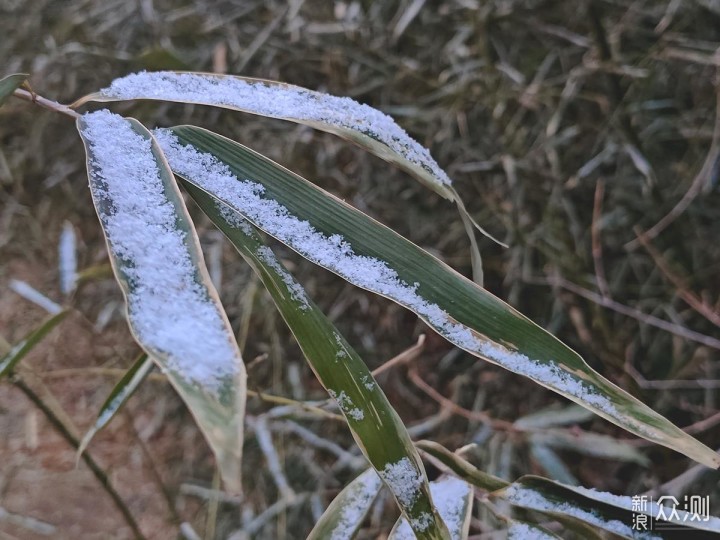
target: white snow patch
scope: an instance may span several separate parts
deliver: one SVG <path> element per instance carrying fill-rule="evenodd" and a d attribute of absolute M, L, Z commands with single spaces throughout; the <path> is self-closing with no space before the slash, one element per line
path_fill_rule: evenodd
<path fill-rule="evenodd" d="M 592 488 L 587 488 L 579 486 L 573 486 L 572 490 L 580 493 L 588 497 L 630 511 L 634 511 L 632 497 L 613 494 L 608 492 L 599 491 Z M 662 510 L 662 515 L 670 517 L 673 509 L 673 507 L 664 505 L 658 505 L 657 503 L 648 501 L 645 513 L 653 517 L 659 516 L 661 511 L 661 506 L 666 510 Z M 672 521 L 680 524 L 687 523 L 694 523 L 689 518 L 695 514 L 691 514 L 679 508 L 675 508 L 679 519 L 672 519 Z M 701 523 L 703 527 L 720 530 L 720 518 L 708 516 Z"/>
<path fill-rule="evenodd" d="M 151 141 L 136 133 L 125 119 L 105 110 L 84 115 L 82 133 L 88 142 L 91 154 L 90 164 L 91 188 L 95 198 L 101 201 L 98 211 L 112 250 L 122 263 L 122 270 L 129 280 L 128 311 L 133 327 L 141 342 L 167 356 L 169 367 L 187 379 L 217 393 L 223 383 L 238 373 L 239 358 L 218 306 L 204 286 L 196 280 L 196 271 L 186 242 L 186 234 L 177 228 L 175 208 L 167 199 L 159 169 L 151 150 Z"/>
<path fill-rule="evenodd" d="M 328 388 L 328 392 L 331 397 L 336 400 L 339 407 L 343 413 L 357 421 L 363 420 L 364 416 L 364 412 L 360 409 L 354 406 L 351 398 L 342 390 L 338 395 L 338 393 Z"/>
<path fill-rule="evenodd" d="M 647 533 L 633 530 L 629 524 L 616 520 L 607 520 L 603 518 L 597 512 L 584 510 L 570 503 L 552 501 L 533 489 L 526 488 L 521 486 L 512 485 L 505 492 L 505 497 L 510 503 L 525 508 L 562 514 L 575 517 L 588 523 L 605 529 L 618 534 L 635 538 L 649 539 L 660 537 Z"/>
<path fill-rule="evenodd" d="M 74 228 L 70 222 L 64 221 L 63 228 L 60 237 L 58 247 L 59 264 L 60 286 L 61 293 L 68 296 L 75 288 L 77 277 L 76 238 Z"/>
<path fill-rule="evenodd" d="M 358 482 L 342 509 L 340 518 L 337 524 L 331 533 L 330 540 L 347 540 L 351 539 L 361 520 L 365 517 L 368 508 L 377 495 L 382 485 L 381 480 L 374 469 L 369 469 L 358 478 Z"/>
<path fill-rule="evenodd" d="M 12 279 L 9 284 L 10 289 L 22 297 L 42 308 L 52 315 L 56 314 L 62 311 L 62 307 L 34 288 L 24 281 Z"/>
<path fill-rule="evenodd" d="M 472 489 L 469 484 L 455 477 L 447 477 L 430 483 L 430 490 L 434 505 L 448 528 L 451 540 L 461 540 L 462 536 L 465 517 L 463 510 L 466 500 Z M 415 536 L 407 520 L 403 519 L 396 530 L 394 540 L 415 540 Z M 413 525 L 418 525 L 417 520 L 413 520 Z M 426 516 L 432 520 L 431 516 Z"/>
<path fill-rule="evenodd" d="M 302 122 L 308 122 L 321 129 L 323 124 L 364 134 L 379 141 L 407 160 L 429 172 L 434 182 L 440 185 L 451 185 L 451 180 L 430 155 L 429 151 L 412 138 L 389 116 L 367 105 L 359 103 L 349 98 L 329 95 L 289 85 L 274 85 L 259 81 L 245 81 L 236 77 L 204 74 L 161 72 L 139 72 L 114 80 L 109 87 L 101 90 L 100 95 L 121 99 L 140 99 L 147 98 L 232 107 L 260 115 Z"/>
<path fill-rule="evenodd" d="M 270 248 L 266 246 L 262 246 L 257 250 L 257 254 L 260 259 L 274 270 L 281 278 L 287 287 L 292 299 L 299 303 L 299 308 L 304 311 L 309 308 L 308 298 L 303 287 L 298 283 L 294 279 L 284 268 L 279 262 Z"/>
<path fill-rule="evenodd" d="M 397 463 L 387 463 L 385 467 L 379 474 L 399 501 L 405 507 L 411 507 L 418 498 L 423 481 L 422 475 L 415 465 L 407 457 L 403 457 Z"/>
<path fill-rule="evenodd" d="M 563 370 L 557 365 L 548 365 L 492 342 L 480 339 L 467 327 L 451 319 L 446 312 L 437 305 L 422 298 L 417 291 L 418 283 L 410 285 L 400 279 L 396 271 L 385 262 L 372 257 L 356 255 L 348 242 L 339 234 L 328 236 L 318 231 L 307 221 L 290 214 L 288 209 L 271 199 L 263 198 L 265 187 L 250 180 L 241 180 L 234 176 L 229 167 L 210 154 L 200 152 L 191 145 L 182 145 L 171 131 L 159 129 L 155 134 L 173 170 L 219 198 L 226 204 L 249 219 L 259 227 L 289 246 L 309 260 L 334 272 L 355 285 L 390 298 L 416 312 L 449 341 L 466 350 L 476 352 L 509 370 L 530 378 L 591 405 L 614 418 L 622 418 L 624 424 L 633 420 L 619 412 L 611 401 L 577 377 Z M 639 432 L 647 429 L 638 423 L 635 427 Z"/>
<path fill-rule="evenodd" d="M 555 540 L 557 537 L 551 535 L 546 533 L 537 527 L 533 527 L 525 523 L 514 521 L 508 529 L 508 540 Z"/>

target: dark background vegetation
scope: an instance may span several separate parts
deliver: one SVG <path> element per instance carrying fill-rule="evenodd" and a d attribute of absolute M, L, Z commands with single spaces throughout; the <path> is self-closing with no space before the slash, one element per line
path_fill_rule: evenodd
<path fill-rule="evenodd" d="M 0 0 L 0 74 L 27 72 L 35 92 L 64 103 L 107 85 L 114 78 L 143 68 L 219 71 L 280 80 L 352 98 L 392 114 L 447 170 L 476 220 L 511 246 L 505 250 L 482 238 L 487 288 L 572 346 L 598 371 L 713 447 L 720 446 L 717 358 L 720 257 L 718 70 L 720 66 L 720 1 L 405 0 L 401 1 L 96 1 Z M 77 230 L 81 268 L 107 263 L 105 247 L 87 188 L 82 147 L 70 120 L 13 99 L 0 112 L 0 336 L 12 345 L 46 316 L 7 287 L 11 279 L 23 279 L 58 302 L 57 242 L 64 220 Z M 169 506 L 200 533 L 224 538 L 246 518 L 269 507 L 278 496 L 251 432 L 245 446 L 245 501 L 216 503 L 195 487 L 213 488 L 212 457 L 180 400 L 163 381 L 151 378 L 91 447 L 149 538 L 174 538 L 179 528 Z M 228 135 L 314 181 L 413 240 L 469 276 L 469 245 L 453 206 L 379 160 L 331 136 L 291 124 L 200 107 L 137 103 L 113 105 L 112 109 L 158 126 L 192 122 Z M 419 377 L 459 406 L 508 421 L 564 400 L 530 382 L 453 349 L 402 308 L 356 289 L 281 248 L 281 254 L 311 294 L 373 368 L 414 344 L 420 333 L 428 334 L 425 349 L 412 363 Z M 57 526 L 56 538 L 125 538 L 130 532 L 103 490 L 37 410 L 10 384 L 0 384 L 0 506 L 20 518 L 35 517 Z M 74 313 L 24 362 L 21 376 L 82 434 L 121 372 L 138 353 L 123 320 L 121 292 L 108 273 L 84 285 L 70 301 Z M 270 301 L 241 259 L 197 216 L 205 246 L 222 246 L 222 299 L 240 339 L 252 389 L 298 399 L 323 399 L 323 394 Z M 313 523 L 312 504 L 327 504 L 352 473 L 331 468 L 335 458 L 288 434 L 274 438 L 294 490 L 320 496 L 282 511 L 257 535 L 264 538 L 304 538 Z M 644 445 L 603 420 L 593 419 L 575 428 L 632 440 L 653 461 L 650 467 L 560 452 L 564 465 L 585 486 L 631 495 L 661 486 L 693 465 L 668 449 Z M 529 453 L 522 437 L 450 412 L 427 436 L 454 448 L 477 441 L 473 459 L 487 471 L 512 478 L 528 473 L 549 474 Z M 383 387 L 409 426 L 436 416 L 443 408 L 408 378 L 408 366 L 398 366 L 381 377 Z M 343 424 L 316 421 L 303 424 L 326 438 L 352 449 L 352 440 Z M 0 518 L 0 538 L 42 538 L 42 534 Z M 682 484 L 682 493 L 708 494 L 717 478 L 701 474 Z M 366 534 L 374 539 L 394 518 L 391 504 Z M 644 245 L 636 237 L 662 220 L 666 225 Z M 251 397 L 248 411 L 255 416 L 272 405 Z M 707 337 L 704 343 L 682 337 L 687 328 Z M 97 329 L 99 314 L 113 313 L 102 331 Z M 479 520 L 473 525 L 476 535 L 493 529 Z M 671 331 L 654 326 L 652 316 L 667 322 Z"/>

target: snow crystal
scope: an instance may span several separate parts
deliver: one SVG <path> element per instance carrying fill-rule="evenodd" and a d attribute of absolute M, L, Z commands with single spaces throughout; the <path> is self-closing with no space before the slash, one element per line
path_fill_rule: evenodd
<path fill-rule="evenodd" d="M 461 540 L 465 518 L 463 507 L 465 500 L 472 488 L 469 484 L 455 477 L 447 477 L 430 483 L 430 491 L 435 507 L 446 525 L 450 533 L 451 540 Z M 408 522 L 404 518 L 395 532 L 397 540 L 414 540 L 415 536 Z M 413 525 L 418 526 L 417 520 L 413 520 Z"/>
<path fill-rule="evenodd" d="M 525 508 L 562 514 L 575 517 L 589 523 L 618 534 L 635 538 L 660 538 L 649 533 L 640 533 L 632 529 L 630 525 L 617 520 L 607 520 L 595 511 L 586 511 L 570 503 L 553 501 L 545 497 L 540 493 L 532 489 L 525 488 L 521 486 L 512 485 L 505 492 L 505 497 L 510 503 Z"/>
<path fill-rule="evenodd" d="M 611 417 L 624 419 L 624 424 L 632 420 L 619 412 L 611 401 L 579 378 L 553 364 L 546 364 L 492 342 L 480 338 L 467 327 L 451 319 L 446 312 L 437 305 L 422 298 L 417 292 L 418 284 L 408 285 L 386 262 L 372 257 L 356 255 L 348 242 L 339 234 L 328 236 L 316 230 L 308 221 L 299 219 L 277 202 L 263 197 L 265 187 L 249 179 L 241 180 L 234 176 L 229 167 L 210 154 L 201 152 L 190 145 L 183 145 L 170 130 L 156 130 L 155 134 L 173 170 L 222 200 L 226 204 L 245 216 L 259 227 L 289 246 L 309 260 L 334 272 L 355 285 L 390 298 L 416 312 L 449 341 L 466 350 L 477 353 L 509 370 L 533 379 L 540 383 L 574 397 L 584 403 L 589 404 Z M 637 432 L 646 429 L 639 423 L 634 426 Z"/>
<path fill-rule="evenodd" d="M 291 298 L 300 304 L 299 308 L 303 311 L 309 309 L 309 303 L 305 291 L 301 285 L 297 283 L 294 279 L 281 265 L 270 248 L 266 246 L 262 246 L 257 250 L 257 254 L 260 260 L 272 268 L 281 278 L 287 287 L 290 294 Z"/>
<path fill-rule="evenodd" d="M 381 480 L 374 469 L 370 469 L 360 476 L 353 492 L 342 508 L 340 519 L 330 535 L 330 540 L 346 540 L 352 537 L 352 535 L 360 521 L 363 519 L 369 506 L 377 495 L 381 485 Z"/>
<path fill-rule="evenodd" d="M 357 421 L 363 420 L 364 416 L 364 412 L 360 409 L 354 406 L 351 398 L 343 390 L 338 394 L 334 391 L 328 388 L 328 392 L 331 397 L 336 400 L 337 404 L 343 413 Z"/>
<path fill-rule="evenodd" d="M 412 138 L 389 116 L 367 105 L 359 103 L 349 98 L 328 95 L 289 85 L 271 84 L 261 81 L 246 81 L 235 77 L 204 74 L 161 72 L 138 72 L 115 80 L 99 93 L 104 97 L 121 99 L 156 99 L 232 107 L 260 115 L 300 122 L 307 122 L 320 129 L 324 129 L 323 124 L 336 128 L 362 133 L 382 143 L 407 160 L 429 172 L 435 182 L 440 185 L 451 185 L 451 180 L 430 155 L 429 151 Z"/>
<path fill-rule="evenodd" d="M 552 540 L 557 537 L 546 533 L 540 529 L 521 522 L 513 521 L 508 530 L 508 540 Z"/>
<path fill-rule="evenodd" d="M 617 495 L 607 492 L 600 491 L 590 488 L 586 488 L 579 486 L 573 486 L 572 489 L 590 498 L 618 507 L 623 508 L 629 511 L 634 511 L 632 497 Z M 648 502 L 646 514 L 655 517 L 662 515 L 670 517 L 672 513 L 673 508 L 663 505 L 659 505 L 654 502 Z M 708 519 L 701 521 L 704 527 L 720 530 L 720 518 L 711 516 L 707 516 Z M 675 520 L 680 523 L 688 523 L 691 515 L 680 508 L 675 509 L 679 519 Z M 666 510 L 661 510 L 661 506 L 668 509 Z"/>
<path fill-rule="evenodd" d="M 186 241 L 186 233 L 177 228 L 177 217 L 174 206 L 168 201 L 158 167 L 151 150 L 151 141 L 136 133 L 124 118 L 104 110 L 84 115 L 82 134 L 89 143 L 91 188 L 98 205 L 98 212 L 113 251 L 122 264 L 121 270 L 131 284 L 127 300 L 129 317 L 140 341 L 150 348 L 167 356 L 169 367 L 187 379 L 217 393 L 226 381 L 238 373 L 238 358 L 223 316 L 208 291 L 196 278 L 196 271 Z"/>
<path fill-rule="evenodd" d="M 403 457 L 397 463 L 388 463 L 379 474 L 404 508 L 411 507 L 418 498 L 423 481 L 422 475 L 416 466 L 407 457 Z"/>

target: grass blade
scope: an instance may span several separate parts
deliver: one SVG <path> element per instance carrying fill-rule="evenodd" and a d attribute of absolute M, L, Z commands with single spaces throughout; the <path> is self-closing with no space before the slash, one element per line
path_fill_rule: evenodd
<path fill-rule="evenodd" d="M 93 200 L 106 237 L 114 272 L 126 298 L 128 321 L 137 341 L 156 362 L 185 401 L 216 456 L 218 466 L 229 489 L 240 490 L 240 465 L 246 382 L 244 366 L 230 326 L 205 268 L 198 240 L 174 178 L 157 145 L 148 131 L 137 121 L 123 118 L 105 110 L 78 117 L 77 126 L 83 140 L 88 158 L 88 173 Z"/>
<path fill-rule="evenodd" d="M 474 355 L 530 378 L 629 431 L 649 440 L 676 450 L 710 467 L 720 467 L 720 456 L 589 367 L 578 354 L 508 305 L 398 234 L 312 184 L 242 145 L 201 128 L 184 126 L 156 132 L 171 165 L 176 172 L 242 214 L 259 228 L 274 236 L 311 261 L 337 274 L 353 284 L 384 296 L 413 311 L 447 340 Z"/>
<path fill-rule="evenodd" d="M 140 385 L 149 373 L 154 365 L 152 360 L 145 354 L 141 354 L 134 363 L 117 383 L 101 407 L 98 415 L 95 421 L 85 434 L 78 447 L 76 457 L 79 458 L 94 436 L 97 433 L 107 425 Z"/>
<path fill-rule="evenodd" d="M 29 75 L 27 74 L 12 74 L 0 79 L 0 106 L 2 106 L 8 97 L 18 88 L 24 83 Z"/>
<path fill-rule="evenodd" d="M 455 477 L 447 477 L 431 482 L 430 487 L 431 493 L 441 516 L 447 525 L 450 532 L 450 540 L 464 540 L 468 538 L 473 502 L 473 490 L 469 484 Z M 388 540 L 414 540 L 415 536 L 407 521 L 402 517 L 390 533 Z"/>
<path fill-rule="evenodd" d="M 67 316 L 68 312 L 64 310 L 56 313 L 50 317 L 36 329 L 31 332 L 22 339 L 9 351 L 0 358 L 0 378 L 10 374 L 21 360 L 56 326 Z"/>
<path fill-rule="evenodd" d="M 251 224 L 224 204 L 218 202 L 193 184 L 186 182 L 185 186 L 191 196 L 227 237 L 259 276 L 296 339 L 318 379 L 337 403 L 363 453 L 394 494 L 403 512 L 408 515 L 419 538 L 443 538 L 443 526 L 433 508 L 424 468 L 404 425 L 363 361 L 327 318 L 307 296 L 301 285 L 297 283 L 259 236 Z"/>
<path fill-rule="evenodd" d="M 382 487 L 382 482 L 374 469 L 368 469 L 345 487 L 335 498 L 323 514 L 310 533 L 306 540 L 350 540 L 356 535 L 379 492 Z"/>

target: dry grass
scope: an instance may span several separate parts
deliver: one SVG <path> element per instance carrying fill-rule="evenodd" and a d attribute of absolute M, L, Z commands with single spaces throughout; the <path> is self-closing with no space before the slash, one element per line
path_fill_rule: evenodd
<path fill-rule="evenodd" d="M 483 240 L 487 287 L 575 348 L 600 372 L 685 427 L 719 412 L 717 385 L 681 381 L 720 379 L 716 366 L 720 288 L 720 230 L 718 85 L 720 80 L 720 10 L 717 2 L 629 1 L 558 2 L 543 0 L 352 2 L 285 2 L 55 1 L 0 1 L 0 55 L 3 73 L 27 71 L 38 93 L 65 102 L 106 85 L 113 78 L 137 69 L 223 70 L 285 81 L 358 99 L 394 115 L 447 169 L 477 220 L 512 246 L 506 251 Z M 105 247 L 87 189 L 81 144 L 68 120 L 12 100 L 0 112 L 0 336 L 11 343 L 39 323 L 44 314 L 7 289 L 10 278 L 23 279 L 58 301 L 57 242 L 64 219 L 71 221 L 81 238 L 80 263 L 85 267 L 106 262 Z M 142 445 L 146 446 L 179 517 L 200 532 L 221 538 L 274 503 L 277 493 L 253 436 L 246 443 L 246 502 L 214 505 L 181 485 L 213 486 L 213 469 L 209 453 L 178 399 L 163 383 L 150 380 L 120 416 L 89 449 L 108 471 L 148 538 L 175 538 L 177 529 Z M 452 206 L 376 159 L 337 140 L 296 125 L 194 107 L 134 104 L 115 107 L 153 125 L 194 122 L 235 138 L 322 185 L 469 274 L 467 241 Z M 74 454 L 14 388 L 0 384 L 0 507 L 21 516 L 31 516 L 58 526 L 57 538 L 127 537 L 122 520 L 88 471 L 74 468 Z M 23 365 L 39 392 L 50 392 L 80 431 L 87 426 L 115 380 L 90 369 L 127 367 L 137 353 L 118 308 L 102 333 L 94 329 L 99 314 L 122 297 L 110 276 L 86 284 L 70 301 L 76 312 Z M 269 300 L 228 245 L 224 245 L 222 297 L 243 344 L 251 388 L 298 399 L 321 399 L 322 393 Z M 412 372 L 461 407 L 507 421 L 561 400 L 531 383 L 451 350 L 443 340 L 430 334 Z M 409 312 L 346 286 L 340 280 L 283 251 L 299 278 L 373 368 L 412 345 L 425 329 Z M 429 433 L 452 448 L 475 440 L 481 446 L 475 461 L 491 472 L 513 476 L 541 470 L 517 435 L 455 413 Z M 689 467 L 687 460 L 665 449 L 648 448 L 652 468 L 563 454 L 566 465 L 584 485 L 635 495 L 673 478 Z M 299 493 L 319 492 L 325 505 L 348 477 L 351 469 L 332 470 L 334 455 L 316 450 L 290 433 L 274 437 L 292 487 Z M 411 381 L 401 365 L 381 376 L 382 385 L 408 424 L 428 419 L 441 407 Z M 256 534 L 260 538 L 304 538 L 312 524 L 312 500 L 285 509 Z M 353 444 L 343 425 L 324 420 L 302 424 L 349 449 Z M 696 426 L 698 439 L 720 447 L 720 432 L 713 423 Z M 45 537 L 0 520 L 1 537 Z M 581 428 L 626 437 L 606 422 L 594 419 Z M 684 488 L 702 494 L 715 479 L 706 477 Z M 254 397 L 248 407 L 255 416 L 271 406 Z M 703 344 L 687 337 L 687 329 L 711 338 Z M 203 238 L 208 246 L 219 241 L 206 226 Z M 387 524 L 393 515 L 388 504 L 384 517 L 372 525 Z M 658 328 L 653 317 L 668 322 L 670 328 Z M 645 380 L 666 380 L 659 390 Z M 641 231 L 651 231 L 651 238 L 638 242 Z"/>

